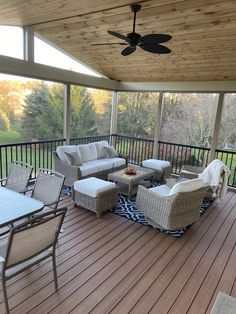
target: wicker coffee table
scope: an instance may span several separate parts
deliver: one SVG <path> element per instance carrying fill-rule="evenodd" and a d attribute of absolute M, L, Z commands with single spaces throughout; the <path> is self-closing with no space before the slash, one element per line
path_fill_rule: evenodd
<path fill-rule="evenodd" d="M 136 166 L 135 165 L 136 173 L 131 175 L 125 173 L 125 169 L 118 170 L 108 174 L 108 180 L 111 181 L 116 182 L 120 191 L 121 192 L 125 194 L 130 198 L 133 194 L 137 192 L 137 189 L 138 185 L 143 185 L 147 186 L 148 182 L 147 179 L 152 179 L 155 173 L 155 171 L 147 168 Z"/>

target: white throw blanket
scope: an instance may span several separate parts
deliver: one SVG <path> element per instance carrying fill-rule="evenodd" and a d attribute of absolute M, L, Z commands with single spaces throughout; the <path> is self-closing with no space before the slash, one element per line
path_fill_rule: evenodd
<path fill-rule="evenodd" d="M 227 187 L 228 177 L 230 173 L 230 171 L 228 167 L 221 161 L 217 159 L 210 163 L 202 173 L 197 176 L 202 179 L 205 183 L 209 185 L 214 193 L 213 196 L 217 196 L 216 194 L 217 188 L 218 188 L 221 183 L 223 185 L 222 186 L 220 190 L 219 198 L 222 199 L 225 195 L 227 191 Z M 219 181 L 223 180 L 222 181 L 222 182 Z"/>

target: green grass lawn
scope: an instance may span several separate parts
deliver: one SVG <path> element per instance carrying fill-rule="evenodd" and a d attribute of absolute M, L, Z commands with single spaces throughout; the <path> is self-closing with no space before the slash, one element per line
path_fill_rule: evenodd
<path fill-rule="evenodd" d="M 19 132 L 15 131 L 0 131 L 0 144 L 8 144 L 12 143 L 21 142 L 22 140 L 22 138 Z"/>

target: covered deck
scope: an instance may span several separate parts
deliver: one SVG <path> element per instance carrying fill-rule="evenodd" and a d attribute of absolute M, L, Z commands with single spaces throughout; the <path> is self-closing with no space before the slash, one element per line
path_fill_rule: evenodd
<path fill-rule="evenodd" d="M 62 206 L 69 206 L 69 208 L 58 244 L 57 255 L 57 266 L 59 281 L 59 289 L 56 293 L 54 289 L 51 261 L 45 261 L 36 267 L 21 274 L 9 281 L 8 286 L 9 304 L 12 313 L 108 313 L 171 313 L 175 314 L 190 313 L 209 313 L 219 291 L 236 296 L 236 266 L 235 262 L 236 254 L 236 192 L 229 191 L 223 201 L 214 203 L 201 217 L 199 221 L 190 227 L 180 240 L 145 226 L 109 213 L 98 219 L 95 214 L 78 207 L 74 208 L 70 198 L 66 197 L 63 202 Z M 4 304 L 0 303 L 0 313 L 4 313 Z"/>

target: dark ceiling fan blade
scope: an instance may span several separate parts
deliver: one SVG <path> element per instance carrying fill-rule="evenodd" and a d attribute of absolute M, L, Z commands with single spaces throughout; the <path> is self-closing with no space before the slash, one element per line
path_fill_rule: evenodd
<path fill-rule="evenodd" d="M 107 33 L 109 33 L 111 35 L 124 40 L 129 43 L 130 41 L 130 39 L 128 37 L 113 31 L 107 31 Z"/>
<path fill-rule="evenodd" d="M 95 46 L 110 45 L 127 45 L 127 43 L 123 43 L 113 42 L 108 42 L 106 43 L 90 43 L 90 46 Z"/>
<path fill-rule="evenodd" d="M 163 54 L 167 54 L 171 52 L 172 51 L 168 48 L 162 45 L 154 44 L 140 44 L 139 47 L 146 51 L 154 53 Z"/>
<path fill-rule="evenodd" d="M 131 47 L 129 46 L 125 48 L 121 51 L 121 53 L 124 57 L 125 56 L 129 55 L 135 51 L 136 49 L 136 47 Z"/>
<path fill-rule="evenodd" d="M 140 43 L 145 44 L 154 43 L 158 44 L 159 43 L 163 43 L 169 41 L 172 37 L 171 35 L 163 34 L 148 34 L 150 35 L 145 35 L 140 38 Z"/>

